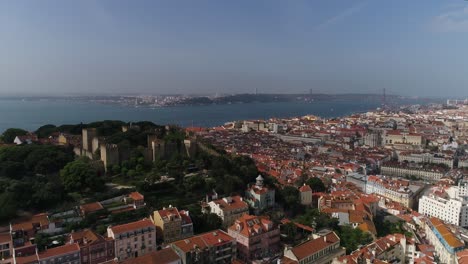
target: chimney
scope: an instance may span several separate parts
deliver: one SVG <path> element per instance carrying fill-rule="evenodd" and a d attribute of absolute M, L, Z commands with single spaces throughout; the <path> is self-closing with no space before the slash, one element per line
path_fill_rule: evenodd
<path fill-rule="evenodd" d="M 325 236 L 327 235 L 323 236 L 324 240 L 324 242 L 327 242 L 327 237 Z"/>

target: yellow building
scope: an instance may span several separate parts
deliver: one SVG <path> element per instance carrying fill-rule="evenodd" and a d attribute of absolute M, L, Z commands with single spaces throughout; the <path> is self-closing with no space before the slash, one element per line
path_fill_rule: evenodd
<path fill-rule="evenodd" d="M 167 243 L 183 239 L 188 237 L 193 236 L 193 224 L 188 211 L 179 211 L 176 207 L 169 206 L 169 208 L 163 208 L 162 210 L 154 211 L 153 215 L 151 219 L 154 224 L 157 228 L 158 234 L 160 233 L 165 243 Z"/>

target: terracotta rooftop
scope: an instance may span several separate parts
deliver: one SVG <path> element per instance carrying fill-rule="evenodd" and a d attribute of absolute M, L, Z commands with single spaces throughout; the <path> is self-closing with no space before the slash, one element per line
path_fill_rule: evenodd
<path fill-rule="evenodd" d="M 129 232 L 140 229 L 147 228 L 154 228 L 154 224 L 148 219 L 145 218 L 145 219 L 129 223 L 121 225 L 119 225 L 111 227 L 110 228 L 114 234 L 115 235 L 123 233 Z"/>
<path fill-rule="evenodd" d="M 70 234 L 70 238 L 76 243 L 79 243 L 80 245 L 86 241 L 87 244 L 93 243 L 99 241 L 103 241 L 104 239 L 102 236 L 96 233 L 92 230 L 91 229 L 87 229 L 78 232 L 74 232 Z"/>
<path fill-rule="evenodd" d="M 39 260 L 43 260 L 52 257 L 60 256 L 80 251 L 79 245 L 76 243 L 72 243 L 74 244 L 65 244 L 65 245 L 49 249 L 43 252 L 39 253 Z"/>
<path fill-rule="evenodd" d="M 104 208 L 101 203 L 97 202 L 93 202 L 95 203 L 91 203 L 80 205 L 80 209 L 86 214 L 87 213 L 95 212 L 104 209 Z"/>
<path fill-rule="evenodd" d="M 228 228 L 239 233 L 245 237 L 249 237 L 261 233 L 269 232 L 272 230 L 273 224 L 271 220 L 266 216 L 257 216 L 245 214 L 236 220 L 234 224 Z"/>
<path fill-rule="evenodd" d="M 307 257 L 312 255 L 317 252 L 326 248 L 340 241 L 339 237 L 333 232 L 331 232 L 326 235 L 325 236 L 310 240 L 299 245 L 291 249 L 291 250 L 295 256 L 296 256 L 299 261 Z"/>
<path fill-rule="evenodd" d="M 453 234 L 450 230 L 440 219 L 433 217 L 429 219 L 431 223 L 437 230 L 442 236 L 443 238 L 447 243 L 447 244 L 453 248 L 457 248 L 465 246 L 464 245 L 464 243 Z"/>
<path fill-rule="evenodd" d="M 34 228 L 33 225 L 39 225 L 40 227 L 45 226 L 47 226 L 49 223 L 48 215 L 46 213 L 43 213 L 35 215 L 32 218 L 26 221 L 22 221 L 17 223 L 12 224 L 12 229 L 13 231 L 18 230 L 29 230 Z"/>
<path fill-rule="evenodd" d="M 144 196 L 141 193 L 137 192 L 133 192 L 129 194 L 129 197 L 136 201 L 139 200 L 144 200 Z"/>
<path fill-rule="evenodd" d="M 164 264 L 173 263 L 180 260 L 180 257 L 170 248 L 166 248 L 149 254 L 132 259 L 126 260 L 118 263 L 121 264 L 155 264 L 153 263 Z"/>
<path fill-rule="evenodd" d="M 169 208 L 165 208 L 161 210 L 158 210 L 158 212 L 160 216 L 164 221 L 168 221 L 170 217 L 171 216 L 172 216 L 177 219 L 178 218 L 180 218 L 180 215 L 178 210 L 176 207 L 172 207 L 170 206 Z"/>
<path fill-rule="evenodd" d="M 209 247 L 211 247 L 227 243 L 230 243 L 235 240 L 225 232 L 221 230 L 217 230 L 209 232 L 181 240 L 171 243 L 176 246 L 185 252 L 189 252 L 195 248 L 203 249 Z"/>
<path fill-rule="evenodd" d="M 237 195 L 237 196 L 228 197 L 212 201 L 214 202 L 214 203 L 219 205 L 223 211 L 227 211 L 234 210 L 241 208 L 247 208 L 248 210 L 248 205 L 247 203 L 243 201 L 242 197 L 241 197 Z"/>
<path fill-rule="evenodd" d="M 312 190 L 310 186 L 305 184 L 299 188 L 299 191 L 302 192 L 311 192 Z"/>

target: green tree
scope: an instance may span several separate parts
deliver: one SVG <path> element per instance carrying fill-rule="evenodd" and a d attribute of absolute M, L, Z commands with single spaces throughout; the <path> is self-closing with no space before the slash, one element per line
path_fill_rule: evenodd
<path fill-rule="evenodd" d="M 81 158 L 77 160 L 72 162 L 71 162 L 64 167 L 60 172 L 61 179 L 62 179 L 65 190 L 69 192 L 82 192 L 85 190 L 98 191 L 104 189 L 104 183 L 103 179 L 99 176 L 98 172 L 95 167 L 91 164 L 90 160 L 85 158 Z"/>
<path fill-rule="evenodd" d="M 2 140 L 6 143 L 13 143 L 14 140 L 16 136 L 20 136 L 27 135 L 28 133 L 28 131 L 22 129 L 16 128 L 10 128 L 3 132 L 2 136 Z"/>
<path fill-rule="evenodd" d="M 311 177 L 313 178 L 309 178 L 306 182 L 306 184 L 310 186 L 313 192 L 325 192 L 326 190 L 326 188 L 322 180 L 316 177 Z"/>
<path fill-rule="evenodd" d="M 0 209 L 1 207 L 0 214 L 0 221 L 3 221 L 8 220 L 12 218 L 16 215 L 17 203 L 15 199 L 13 194 L 9 192 L 4 192 L 0 194 Z"/>
<path fill-rule="evenodd" d="M 198 233 L 208 232 L 209 231 L 221 228 L 222 224 L 222 220 L 218 215 L 210 213 L 206 214 L 200 214 L 202 215 L 195 214 L 191 214 L 191 216 L 194 226 L 194 230 Z"/>
<path fill-rule="evenodd" d="M 299 192 L 297 188 L 290 186 L 285 186 L 284 188 L 280 190 L 281 197 L 286 207 L 292 206 L 299 203 Z"/>
<path fill-rule="evenodd" d="M 364 232 L 358 228 L 354 228 L 348 225 L 344 225 L 346 226 L 340 226 L 339 231 L 338 233 L 341 240 L 341 245 L 346 248 L 346 250 L 347 254 L 348 254 L 355 250 L 361 245 L 365 245 L 371 242 L 372 242 L 372 237 L 369 233 L 365 232 Z"/>
<path fill-rule="evenodd" d="M 57 128 L 55 125 L 49 124 L 47 125 L 42 126 L 35 131 L 35 134 L 40 138 L 47 138 L 53 134 L 55 132 L 57 132 Z"/>

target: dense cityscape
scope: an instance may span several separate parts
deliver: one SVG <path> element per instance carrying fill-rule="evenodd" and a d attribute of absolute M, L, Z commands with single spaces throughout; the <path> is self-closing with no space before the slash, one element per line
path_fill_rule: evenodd
<path fill-rule="evenodd" d="M 3 132 L 0 148 L 0 258 L 0 263 L 280 263 L 463 263 L 467 261 L 468 223 L 468 154 L 466 150 L 468 135 L 468 105 L 466 99 L 439 104 L 415 105 L 395 108 L 383 107 L 374 111 L 337 118 L 326 119 L 311 115 L 293 118 L 233 121 L 217 127 L 182 127 L 141 122 L 104 121 L 85 124 L 55 126 L 47 124 L 32 132 L 13 128 Z"/>

